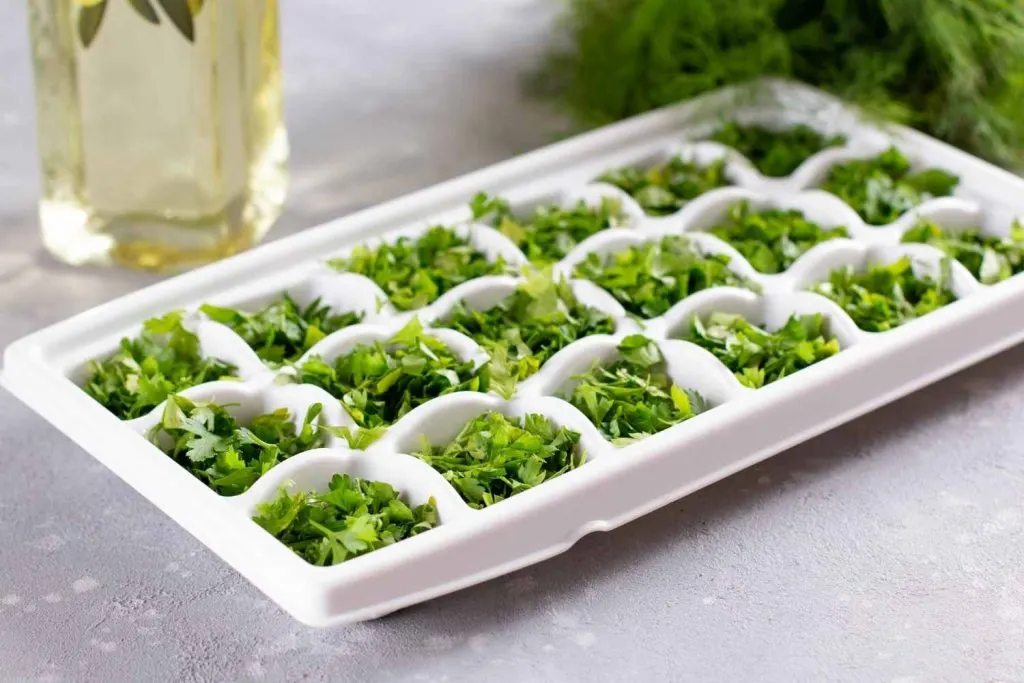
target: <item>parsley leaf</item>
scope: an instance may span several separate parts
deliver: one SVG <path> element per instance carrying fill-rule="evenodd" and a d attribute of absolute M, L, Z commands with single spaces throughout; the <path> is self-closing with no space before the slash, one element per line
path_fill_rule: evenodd
<path fill-rule="evenodd" d="M 285 292 L 281 296 L 254 313 L 248 313 L 235 309 L 205 304 L 199 309 L 212 320 L 227 325 L 251 347 L 261 359 L 273 366 L 296 360 L 311 347 L 326 336 L 340 329 L 360 322 L 363 314 L 351 311 L 333 315 L 330 306 L 320 304 L 319 297 L 303 309 Z"/>
<path fill-rule="evenodd" d="M 502 256 L 493 261 L 450 228 L 436 225 L 418 238 L 400 237 L 395 241 L 372 248 L 363 245 L 355 246 L 348 256 L 329 260 L 328 265 L 336 270 L 360 274 L 374 281 L 385 293 L 396 308 L 402 311 L 420 308 L 431 303 L 443 294 L 463 282 L 483 276 L 511 272 Z"/>
<path fill-rule="evenodd" d="M 298 453 L 324 446 L 325 436 L 314 422 L 322 408 L 321 403 L 311 406 L 298 430 L 285 408 L 253 418 L 247 427 L 240 424 L 224 406 L 209 402 L 194 402 L 180 395 L 168 397 L 160 422 L 150 431 L 149 438 L 180 465 L 220 495 L 235 495 L 245 492 L 264 474 L 277 464 Z"/>
<path fill-rule="evenodd" d="M 629 335 L 619 345 L 620 359 L 605 367 L 596 362 L 588 373 L 574 377 L 580 381 L 565 398 L 588 417 L 613 444 L 621 446 L 646 437 L 680 423 L 708 409 L 704 400 L 698 393 L 675 386 L 667 373 L 663 357 L 655 342 L 641 335 Z"/>
<path fill-rule="evenodd" d="M 786 270 L 804 253 L 817 244 L 833 239 L 849 236 L 847 229 L 841 226 L 827 229 L 806 219 L 803 213 L 797 210 L 771 209 L 751 212 L 749 202 L 743 201 L 730 206 L 724 221 L 712 227 L 707 231 L 727 242 L 737 249 L 760 273 L 774 274 Z"/>
<path fill-rule="evenodd" d="M 846 138 L 841 135 L 826 137 L 809 126 L 801 124 L 787 130 L 773 130 L 762 126 L 754 125 L 745 126 L 734 122 L 729 122 L 711 135 L 710 139 L 730 147 L 741 153 L 764 175 L 770 177 L 783 177 L 792 174 L 804 161 L 826 148 L 845 144 Z"/>
<path fill-rule="evenodd" d="M 934 197 L 952 195 L 959 182 L 959 178 L 940 169 L 928 169 L 915 173 L 910 173 L 910 162 L 897 148 L 892 147 L 872 159 L 854 160 L 833 166 L 821 188 L 837 196 L 853 208 L 870 225 L 885 225 L 893 222 L 906 212 L 925 201 Z"/>
<path fill-rule="evenodd" d="M 703 254 L 687 237 L 668 235 L 659 240 L 636 245 L 602 257 L 593 252 L 574 267 L 573 276 L 591 280 L 612 294 L 627 311 L 639 317 L 650 318 L 662 315 L 674 305 L 691 294 L 714 286 L 737 286 L 757 290 L 757 285 L 742 278 L 728 268 L 730 258 L 725 254 Z"/>
<path fill-rule="evenodd" d="M 497 412 L 488 412 L 471 420 L 448 445 L 434 447 L 425 442 L 421 451 L 414 454 L 429 464 L 449 481 L 471 507 L 478 509 L 491 505 L 582 465 L 585 455 L 577 453 L 580 434 L 565 427 L 558 428 L 541 414 L 527 414 L 523 418 L 509 417 Z"/>
<path fill-rule="evenodd" d="M 703 320 L 698 316 L 692 318 L 688 340 L 712 352 L 746 387 L 757 388 L 792 374 L 839 352 L 840 348 L 837 340 L 827 336 L 826 321 L 822 314 L 792 315 L 781 329 L 772 333 L 753 325 L 741 316 L 716 312 Z"/>
<path fill-rule="evenodd" d="M 677 212 L 691 200 L 713 189 L 729 185 L 726 175 L 726 160 L 719 159 L 704 167 L 693 161 L 688 161 L 677 155 L 664 162 L 659 163 L 645 170 L 634 167 L 626 167 L 607 171 L 596 180 L 618 187 L 632 196 L 649 216 L 666 216 Z"/>
<path fill-rule="evenodd" d="M 332 365 L 318 357 L 311 357 L 298 368 L 299 382 L 320 386 L 338 399 L 357 425 L 366 428 L 388 426 L 417 406 L 440 396 L 458 391 L 488 391 L 490 382 L 488 365 L 475 368 L 472 360 L 462 361 L 439 340 L 425 333 L 419 319 L 413 318 L 405 327 L 384 343 L 360 344 L 348 353 L 337 358 Z"/>
<path fill-rule="evenodd" d="M 603 198 L 599 207 L 592 207 L 582 200 L 570 207 L 563 208 L 556 204 L 542 205 L 534 209 L 532 215 L 515 216 L 506 200 L 480 193 L 472 199 L 471 207 L 474 220 L 488 220 L 523 251 L 532 264 L 539 266 L 548 265 L 561 259 L 582 241 L 603 230 L 624 225 L 627 220 L 619 200 L 612 198 Z"/>
<path fill-rule="evenodd" d="M 344 439 L 349 449 L 354 450 L 365 450 L 385 434 L 388 429 L 384 426 L 379 426 L 371 428 L 362 428 L 346 426 L 334 426 L 322 425 L 321 429 L 333 435 Z"/>
<path fill-rule="evenodd" d="M 612 334 L 615 329 L 615 322 L 610 316 L 597 309 L 581 304 L 576 298 L 569 283 L 564 280 L 555 281 L 548 273 L 530 272 L 513 293 L 491 308 L 482 311 L 470 309 L 462 302 L 458 302 L 451 313 L 441 324 L 467 335 L 483 347 L 492 357 L 492 369 L 499 366 L 506 369 L 514 381 L 523 380 L 537 372 L 550 357 L 573 342 L 584 337 L 596 334 Z"/>
<path fill-rule="evenodd" d="M 936 247 L 961 263 L 983 284 L 994 284 L 1024 271 L 1024 227 L 1015 221 L 1008 237 L 998 237 L 984 234 L 978 229 L 967 229 L 946 232 L 936 223 L 922 219 L 902 236 L 902 241 L 906 243 L 926 243 Z"/>
<path fill-rule="evenodd" d="M 94 399 L 121 419 L 134 419 L 149 412 L 170 395 L 186 388 L 232 375 L 236 370 L 235 366 L 215 358 L 201 357 L 198 338 L 182 326 L 183 315 L 182 311 L 175 311 L 160 317 L 147 320 L 140 334 L 134 338 L 121 338 L 119 350 L 108 359 L 90 361 L 84 391 Z"/>
<path fill-rule="evenodd" d="M 913 272 L 910 258 L 904 257 L 891 264 L 870 266 L 865 272 L 857 272 L 850 266 L 833 270 L 826 281 L 814 286 L 810 290 L 830 298 L 842 307 L 860 328 L 867 331 L 880 332 L 892 329 L 908 321 L 922 316 L 954 301 L 955 297 L 948 284 L 948 261 L 944 262 L 943 274 L 937 281 L 930 277 L 918 277 Z"/>
<path fill-rule="evenodd" d="M 309 563 L 319 566 L 332 566 L 431 529 L 438 525 L 439 519 L 433 497 L 422 505 L 412 507 L 402 499 L 392 486 L 384 482 L 354 478 L 346 474 L 334 474 L 325 493 L 299 492 L 291 496 L 283 486 L 274 500 L 257 505 L 257 513 L 253 520 Z"/>

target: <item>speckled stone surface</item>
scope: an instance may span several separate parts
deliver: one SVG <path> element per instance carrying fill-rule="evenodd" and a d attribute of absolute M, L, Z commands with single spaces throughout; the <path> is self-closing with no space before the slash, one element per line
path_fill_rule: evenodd
<path fill-rule="evenodd" d="M 611 533 L 589 536 L 559 558 L 372 623 L 315 631 L 297 624 L 145 500 L 5 392 L 0 397 L 0 681 L 465 681 L 503 683 L 602 681 L 755 681 L 762 683 L 841 681 L 900 683 L 1024 682 L 1024 351 L 1018 348 Z M 519 95 L 517 79 L 533 65 L 552 32 L 554 0 L 345 0 L 282 2 L 294 180 L 289 207 L 272 238 L 544 144 L 562 129 L 557 115 Z M 41 252 L 34 215 L 37 171 L 23 1 L 4 0 L 0 10 L 0 310 L 0 344 L 148 283 L 150 275 L 60 267 Z"/>

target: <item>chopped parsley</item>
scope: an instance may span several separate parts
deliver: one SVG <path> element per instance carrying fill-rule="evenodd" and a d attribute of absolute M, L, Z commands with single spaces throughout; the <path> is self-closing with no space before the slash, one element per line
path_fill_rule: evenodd
<path fill-rule="evenodd" d="M 612 294 L 629 313 L 644 318 L 652 318 L 664 314 L 675 304 L 692 294 L 707 288 L 719 286 L 736 286 L 757 289 L 757 285 L 745 280 L 729 269 L 730 257 L 723 254 L 704 254 L 686 237 L 669 235 L 658 240 L 630 247 L 602 257 L 593 252 L 577 264 L 573 272 L 575 277 L 591 280 Z"/>
<path fill-rule="evenodd" d="M 381 425 L 370 428 L 366 428 L 347 426 L 338 426 L 322 425 L 321 429 L 333 435 L 345 440 L 348 448 L 352 450 L 365 450 L 387 432 L 387 426 Z"/>
<path fill-rule="evenodd" d="M 626 224 L 627 217 L 622 210 L 620 200 L 605 197 L 596 208 L 581 200 L 574 205 L 563 208 L 556 204 L 542 205 L 534 209 L 532 215 L 517 216 L 513 214 L 509 204 L 503 199 L 480 193 L 472 199 L 471 208 L 474 220 L 487 220 L 521 249 L 533 265 L 540 266 L 549 265 L 561 259 L 581 242 L 598 232 Z"/>
<path fill-rule="evenodd" d="M 885 225 L 893 222 L 906 212 L 930 198 L 952 195 L 959 182 L 958 177 L 940 169 L 927 169 L 914 173 L 910 172 L 911 162 L 894 146 L 873 158 L 848 161 L 832 167 L 822 187 L 847 203 L 870 225 Z"/>
<path fill-rule="evenodd" d="M 230 376 L 236 371 L 235 366 L 215 358 L 204 358 L 201 354 L 198 338 L 182 326 L 183 312 L 176 311 L 146 321 L 140 334 L 133 338 L 122 338 L 118 352 L 104 360 L 91 360 L 88 365 L 88 376 L 84 388 L 87 394 L 121 419 L 133 419 L 148 413 L 172 394 L 190 387 Z"/>
<path fill-rule="evenodd" d="M 937 280 L 927 276 L 919 277 L 914 274 L 909 257 L 904 257 L 890 264 L 870 266 L 866 271 L 858 272 L 849 266 L 833 270 L 826 281 L 815 286 L 810 289 L 835 301 L 853 320 L 861 329 L 873 332 L 887 331 L 940 308 L 954 301 L 955 297 L 948 284 L 948 262 L 944 262 L 943 275 Z"/>
<path fill-rule="evenodd" d="M 580 434 L 565 427 L 558 428 L 541 414 L 527 414 L 523 418 L 509 417 L 497 412 L 488 412 L 470 421 L 448 445 L 432 446 L 426 442 L 416 456 L 428 463 L 448 480 L 470 506 L 479 509 L 496 503 L 560 475 L 582 464 L 584 456 L 577 452 Z"/>
<path fill-rule="evenodd" d="M 264 474 L 277 464 L 299 453 L 323 446 L 326 437 L 314 423 L 323 406 L 314 403 L 305 416 L 301 427 L 297 428 L 286 408 L 253 418 L 247 427 L 240 424 L 225 407 L 211 402 L 193 402 L 179 394 L 167 399 L 160 422 L 150 431 L 150 439 L 180 465 L 220 495 L 235 495 L 245 492 Z"/>
<path fill-rule="evenodd" d="M 654 434 L 689 419 L 707 408 L 704 400 L 698 393 L 681 388 L 673 383 L 667 372 L 665 361 L 655 342 L 641 335 L 631 335 L 624 338 L 618 347 L 620 358 L 608 366 L 596 363 L 589 372 L 575 377 L 579 382 L 565 398 L 588 417 L 613 444 L 621 446 Z"/>
<path fill-rule="evenodd" d="M 414 408 L 440 396 L 458 391 L 488 391 L 490 382 L 488 365 L 476 368 L 472 360 L 463 361 L 439 340 L 426 333 L 418 319 L 414 318 L 401 330 L 384 343 L 360 344 L 348 353 L 339 357 L 331 364 L 316 356 L 310 358 L 298 368 L 298 381 L 321 387 L 338 399 L 357 425 L 364 428 L 387 427 Z"/>
<path fill-rule="evenodd" d="M 360 274 L 374 281 L 385 293 L 392 304 L 401 311 L 416 309 L 430 304 L 447 291 L 464 282 L 483 276 L 509 272 L 510 268 L 502 257 L 492 260 L 449 227 L 435 226 L 418 238 L 404 237 L 372 248 L 362 245 L 354 247 L 348 256 L 329 260 L 328 265 L 336 270 Z"/>
<path fill-rule="evenodd" d="M 729 185 L 726 175 L 726 160 L 719 159 L 706 166 L 675 156 L 647 169 L 627 167 L 607 171 L 596 180 L 618 187 L 633 197 L 646 213 L 653 216 L 666 216 L 677 212 L 691 200 L 713 189 Z"/>
<path fill-rule="evenodd" d="M 779 273 L 786 270 L 803 254 L 817 244 L 830 240 L 849 236 L 847 229 L 841 226 L 827 229 L 806 219 L 803 213 L 797 210 L 771 209 L 752 211 L 748 201 L 742 201 L 731 206 L 722 222 L 710 228 L 708 232 L 731 244 L 760 272 L 768 274 Z"/>
<path fill-rule="evenodd" d="M 495 369 L 500 366 L 516 381 L 525 379 L 537 372 L 550 357 L 573 342 L 584 337 L 596 334 L 612 334 L 615 329 L 615 321 L 607 314 L 579 302 L 568 282 L 553 280 L 548 273 L 531 272 L 512 294 L 487 310 L 473 310 L 460 301 L 448 317 L 439 324 L 467 335 L 479 344 L 491 355 Z"/>
<path fill-rule="evenodd" d="M 258 505 L 254 521 L 310 564 L 321 566 L 332 566 L 437 527 L 439 520 L 434 499 L 412 508 L 392 486 L 384 482 L 354 478 L 346 474 L 335 474 L 324 493 L 314 491 L 291 494 L 283 487 L 274 500 Z"/>
<path fill-rule="evenodd" d="M 328 335 L 340 329 L 360 322 L 363 314 L 352 311 L 334 314 L 329 306 L 321 304 L 320 299 L 316 299 L 304 308 L 299 306 L 287 293 L 283 294 L 256 312 L 250 313 L 230 308 L 205 304 L 199 308 L 210 319 L 228 326 L 250 346 L 262 360 L 273 366 L 297 360 L 316 343 Z"/>
<path fill-rule="evenodd" d="M 988 236 L 976 228 L 951 231 L 945 231 L 936 223 L 922 219 L 902 236 L 902 242 L 926 243 L 936 247 L 961 263 L 983 284 L 994 284 L 1024 271 L 1024 227 L 1015 221 L 1007 237 Z"/>
<path fill-rule="evenodd" d="M 780 379 L 838 353 L 840 349 L 837 339 L 828 336 L 825 317 L 820 314 L 792 315 L 782 328 L 773 333 L 753 325 L 741 316 L 718 312 L 714 312 L 703 321 L 698 315 L 692 318 L 688 340 L 710 351 L 747 387 L 757 388 Z"/>
<path fill-rule="evenodd" d="M 792 174 L 804 161 L 826 148 L 845 144 L 846 136 L 838 135 L 827 137 L 809 126 L 801 124 L 786 130 L 775 130 L 756 125 L 745 126 L 734 122 L 728 122 L 713 134 L 710 139 L 733 148 L 742 154 L 764 175 L 770 177 L 783 177 Z"/>

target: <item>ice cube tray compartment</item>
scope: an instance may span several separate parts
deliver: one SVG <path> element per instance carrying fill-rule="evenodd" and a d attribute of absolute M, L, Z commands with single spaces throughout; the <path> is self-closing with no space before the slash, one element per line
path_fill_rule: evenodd
<path fill-rule="evenodd" d="M 528 265 L 529 261 L 510 239 L 489 225 L 467 221 L 459 222 L 446 222 L 440 219 L 424 222 L 366 242 L 364 246 L 372 249 L 386 242 L 393 242 L 402 237 L 414 240 L 421 237 L 432 228 L 441 225 L 449 228 L 492 262 L 503 259 L 510 269 L 518 269 Z M 390 320 L 396 327 L 415 315 L 417 311 L 402 311 L 397 309 L 383 290 L 368 277 L 355 273 L 336 273 L 340 278 L 333 283 L 334 290 L 353 285 L 367 305 L 372 305 L 376 312 L 375 319 L 386 325 Z M 353 247 L 348 247 L 342 251 L 329 255 L 326 260 L 341 259 L 350 256 Z M 454 291 L 469 282 L 457 286 L 442 295 L 450 297 Z"/>
<path fill-rule="evenodd" d="M 783 326 L 791 316 L 819 314 L 827 320 L 827 333 L 838 341 L 841 349 L 846 349 L 859 342 L 864 334 L 838 305 L 821 295 L 810 292 L 794 292 L 761 294 L 733 287 L 722 287 L 703 291 L 689 297 L 659 319 L 651 323 L 648 332 L 652 336 L 669 339 L 687 339 L 691 322 L 695 317 L 704 318 L 713 313 L 723 313 L 742 316 L 751 323 L 773 333 Z"/>
<path fill-rule="evenodd" d="M 325 391 L 312 385 L 287 385 L 244 383 L 225 381 L 220 381 L 193 386 L 178 393 L 194 402 L 210 402 L 225 406 L 230 414 L 243 425 L 260 415 L 266 414 L 280 408 L 288 409 L 290 416 L 290 421 L 301 426 L 304 417 L 311 407 L 318 403 L 323 406 L 321 414 L 314 422 L 337 426 L 343 425 L 350 421 L 339 403 Z M 143 436 L 159 424 L 166 402 L 144 416 L 126 422 L 130 427 Z M 342 446 L 344 441 L 330 434 L 327 438 L 328 446 Z"/>
<path fill-rule="evenodd" d="M 936 275 L 943 254 L 932 246 L 898 244 L 903 233 L 921 216 L 952 230 L 980 226 L 987 234 L 1004 234 L 1024 206 L 1024 181 L 904 128 L 878 129 L 828 96 L 803 86 L 766 80 L 750 89 L 732 89 L 597 131 L 155 286 L 14 343 L 5 354 L 3 383 L 182 524 L 300 620 L 318 626 L 369 618 L 506 572 L 563 551 L 585 533 L 614 527 L 1024 338 L 1014 320 L 1024 313 L 1024 289 L 1019 278 L 985 287 L 957 262 L 949 266 L 957 302 L 886 333 L 865 333 L 831 300 L 806 290 L 838 267 L 887 263 L 907 254 L 918 274 Z M 340 437 L 329 436 L 327 447 L 299 453 L 273 468 L 242 495 L 222 498 L 183 470 L 168 477 L 168 457 L 140 438 L 159 420 L 163 405 L 135 421 L 119 422 L 72 384 L 83 380 L 85 360 L 112 353 L 120 336 L 133 335 L 144 318 L 182 307 L 204 353 L 237 365 L 239 381 L 221 381 L 186 389 L 185 397 L 226 403 L 241 420 L 285 406 L 299 422 L 312 403 L 323 403 L 322 423 L 350 427 L 354 423 L 336 399 L 315 386 L 295 383 L 294 367 L 268 367 L 230 328 L 204 318 L 197 307 L 204 302 L 252 311 L 286 291 L 302 306 L 318 298 L 337 312 L 362 311 L 364 320 L 320 339 L 297 364 L 316 354 L 329 362 L 360 344 L 385 341 L 414 316 L 459 357 L 483 364 L 488 354 L 473 340 L 443 326 L 456 304 L 485 310 L 515 292 L 528 258 L 493 225 L 473 220 L 466 203 L 479 190 L 507 198 L 516 217 L 548 204 L 597 206 L 606 197 L 619 201 L 623 223 L 586 238 L 552 268 L 566 278 L 589 253 L 603 255 L 670 235 L 684 236 L 703 252 L 730 256 L 729 267 L 761 291 L 719 286 L 692 294 L 655 319 L 637 320 L 593 281 L 570 280 L 575 297 L 614 319 L 615 333 L 582 338 L 556 353 L 509 398 L 469 391 L 446 395 L 411 410 L 365 451 L 351 451 Z M 335 472 L 387 481 L 414 505 L 434 497 L 442 520 L 438 528 L 333 567 L 309 566 L 250 520 L 258 503 L 272 499 L 282 485 L 291 490 L 323 489 Z M 422 437 L 444 444 L 471 419 L 491 410 L 518 417 L 533 411 L 578 432 L 586 460 L 580 467 L 482 510 L 471 509 L 443 476 L 414 455 Z M 705 396 L 710 409 L 677 426 L 625 447 L 614 447 L 582 413 L 563 399 L 578 374 L 616 358 L 618 341 L 638 331 L 656 340 L 674 383 Z M 491 260 L 503 258 L 510 271 L 461 283 L 418 310 L 398 311 L 370 278 L 329 268 L 326 259 L 346 256 L 358 243 L 370 246 L 418 235 L 439 224 L 451 227 Z M 685 340 L 691 319 L 718 311 L 739 314 L 773 331 L 794 314 L 821 313 L 841 349 L 837 355 L 760 389 L 747 389 L 713 354 Z M 962 176 L 955 197 L 929 199 L 888 226 L 868 226 L 846 203 L 816 187 L 835 163 L 876 154 L 894 142 L 918 167 L 935 166 Z M 844 224 L 851 236 L 814 245 L 781 274 L 760 274 L 732 246 L 707 232 L 739 200 L 761 208 L 797 209 L 825 228 Z M 725 157 L 730 185 L 704 193 L 670 216 L 648 216 L 628 193 L 597 180 L 605 170 L 656 163 L 677 154 L 704 164 Z M 847 144 L 815 153 L 787 178 L 766 178 L 736 150 L 694 139 L 715 129 L 726 111 L 728 120 L 782 127 L 804 122 L 828 134 L 845 133 Z"/>
<path fill-rule="evenodd" d="M 585 465 L 600 457 L 607 448 L 606 442 L 584 415 L 571 405 L 559 399 L 545 396 L 508 400 L 495 396 L 469 392 L 460 392 L 441 397 L 412 411 L 394 428 L 367 449 L 369 455 L 392 452 L 411 454 L 420 451 L 424 437 L 431 445 L 444 445 L 450 443 L 468 422 L 486 413 L 497 412 L 509 417 L 522 418 L 528 414 L 541 414 L 558 428 L 566 427 L 580 433 L 579 453 Z"/>
<path fill-rule="evenodd" d="M 418 458 L 401 453 L 387 452 L 354 451 L 340 445 L 314 449 L 296 455 L 274 468 L 258 481 L 246 492 L 231 500 L 247 518 L 258 514 L 258 506 L 273 500 L 282 488 L 291 493 L 302 491 L 324 491 L 334 474 L 347 474 L 355 478 L 387 482 L 400 491 L 407 504 L 414 507 L 434 499 L 441 525 L 450 523 L 473 512 L 439 473 Z"/>

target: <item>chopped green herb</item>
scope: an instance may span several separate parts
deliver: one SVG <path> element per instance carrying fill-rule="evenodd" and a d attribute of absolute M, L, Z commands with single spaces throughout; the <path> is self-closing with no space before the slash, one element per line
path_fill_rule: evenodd
<path fill-rule="evenodd" d="M 734 246 L 759 272 L 773 274 L 786 270 L 804 253 L 817 244 L 833 239 L 849 236 L 847 229 L 841 226 L 827 229 L 806 219 L 801 211 L 794 210 L 772 209 L 751 212 L 749 202 L 743 201 L 730 206 L 724 221 L 710 228 L 709 232 Z"/>
<path fill-rule="evenodd" d="M 1015 221 L 1008 237 L 997 237 L 984 234 L 976 228 L 945 232 L 937 223 L 922 219 L 912 228 L 903 235 L 902 241 L 912 243 L 927 243 L 938 248 L 961 263 L 983 284 L 994 284 L 1024 271 L 1024 227 Z"/>
<path fill-rule="evenodd" d="M 599 206 L 591 207 L 581 200 L 577 204 L 564 208 L 556 204 L 542 205 L 536 208 L 530 216 L 514 216 L 507 201 L 480 192 L 472 201 L 471 206 L 474 220 L 488 220 L 523 251 L 532 264 L 539 266 L 549 265 L 561 259 L 582 241 L 603 230 L 624 225 L 627 218 L 622 210 L 620 201 L 613 198 L 604 198 Z"/>
<path fill-rule="evenodd" d="M 340 400 L 343 406 L 358 426 L 366 428 L 388 426 L 417 406 L 440 396 L 458 391 L 487 391 L 489 387 L 489 368 L 485 365 L 476 369 L 472 360 L 461 360 L 439 340 L 425 333 L 419 319 L 413 318 L 403 329 L 384 343 L 360 344 L 348 353 L 337 358 L 332 365 L 317 357 L 311 357 L 298 368 L 299 381 L 321 387 Z"/>
<path fill-rule="evenodd" d="M 574 277 L 589 279 L 609 292 L 632 314 L 644 318 L 652 318 L 664 314 L 675 304 L 694 293 L 714 286 L 734 286 L 758 289 L 757 285 L 742 278 L 729 269 L 730 256 L 722 254 L 703 254 L 687 237 L 671 235 L 601 257 L 593 252 L 577 264 L 573 272 Z"/>
<path fill-rule="evenodd" d="M 772 333 L 753 325 L 741 316 L 717 312 L 702 320 L 697 315 L 692 319 L 688 340 L 710 351 L 730 369 L 741 383 L 752 388 L 757 388 L 792 374 L 797 371 L 838 353 L 840 349 L 837 339 L 827 336 L 826 322 L 822 314 L 792 315 L 781 329 Z"/>
<path fill-rule="evenodd" d="M 172 394 L 192 386 L 231 376 L 236 370 L 235 366 L 215 358 L 201 357 L 198 338 L 182 326 L 183 312 L 176 311 L 145 321 L 142 331 L 136 338 L 121 338 L 119 351 L 106 360 L 91 360 L 88 365 L 88 376 L 84 389 L 93 398 L 121 419 L 133 419 L 149 412 Z"/>
<path fill-rule="evenodd" d="M 280 297 L 253 313 L 206 304 L 199 309 L 212 320 L 227 325 L 251 347 L 261 359 L 272 365 L 295 361 L 315 344 L 326 336 L 340 329 L 360 322 L 363 314 L 351 311 L 333 315 L 330 306 L 320 304 L 319 297 L 302 309 L 287 293 L 283 293 Z"/>
<path fill-rule="evenodd" d="M 370 428 L 364 428 L 345 426 L 329 426 L 325 425 L 320 428 L 333 435 L 345 440 L 348 448 L 354 450 L 365 450 L 386 433 L 388 427 L 381 425 Z"/>
<path fill-rule="evenodd" d="M 698 393 L 681 388 L 672 382 L 658 346 L 651 340 L 641 335 L 632 335 L 624 338 L 618 347 L 621 358 L 607 367 L 597 364 L 588 373 L 575 377 L 580 381 L 566 398 L 573 405 L 584 413 L 614 445 L 624 445 L 661 431 L 689 419 L 707 408 L 704 399 Z"/>
<path fill-rule="evenodd" d="M 329 260 L 328 265 L 336 270 L 364 275 L 381 287 L 396 308 L 404 311 L 423 307 L 431 303 L 443 294 L 463 282 L 483 276 L 509 272 L 510 268 L 503 258 L 499 257 L 493 261 L 450 228 L 435 225 L 419 238 L 401 237 L 395 241 L 372 248 L 361 245 L 355 247 L 348 256 Z"/>
<path fill-rule="evenodd" d="M 219 494 L 236 495 L 245 492 L 264 474 L 277 464 L 299 453 L 323 446 L 326 436 L 313 422 L 322 409 L 321 404 L 314 404 L 308 411 L 300 428 L 296 428 L 288 411 L 284 408 L 253 418 L 248 427 L 241 426 L 224 406 L 209 402 L 194 402 L 180 395 L 173 395 L 167 401 L 160 421 L 150 432 L 150 438 L 179 464 Z"/>
<path fill-rule="evenodd" d="M 645 170 L 632 167 L 609 170 L 596 180 L 616 186 L 632 196 L 648 215 L 659 216 L 670 215 L 678 211 L 691 200 L 713 189 L 729 185 L 726 175 L 726 160 L 719 159 L 706 166 L 675 156 L 665 162 L 659 163 Z"/>
<path fill-rule="evenodd" d="M 746 126 L 733 122 L 728 122 L 711 136 L 712 140 L 731 147 L 744 155 L 764 175 L 770 177 L 783 177 L 792 174 L 804 161 L 826 148 L 845 144 L 846 138 L 841 135 L 826 137 L 811 127 L 801 124 L 787 130 L 775 130 L 755 125 Z"/>
<path fill-rule="evenodd" d="M 557 282 L 547 273 L 531 272 L 512 294 L 491 308 L 482 311 L 470 309 L 460 301 L 442 325 L 467 335 L 483 347 L 492 357 L 493 365 L 505 368 L 514 381 L 522 380 L 534 374 L 555 353 L 581 338 L 596 334 L 612 334 L 615 329 L 615 322 L 610 316 L 577 300 L 569 283 L 563 280 Z"/>
<path fill-rule="evenodd" d="M 880 332 L 892 329 L 910 320 L 920 317 L 954 301 L 955 297 L 948 284 L 948 261 L 944 263 L 943 275 L 937 281 L 930 277 L 919 277 L 914 274 L 910 258 L 904 257 L 891 264 L 870 266 L 865 272 L 857 272 L 850 266 L 833 270 L 826 281 L 814 286 L 810 290 L 830 298 L 842 307 L 860 328 L 867 331 Z"/>
<path fill-rule="evenodd" d="M 915 173 L 910 173 L 910 162 L 897 148 L 892 147 L 876 157 L 862 160 L 852 160 L 832 167 L 822 187 L 847 203 L 868 223 L 874 225 L 885 225 L 893 222 L 906 212 L 930 198 L 951 195 L 959 183 L 958 177 L 940 169 L 928 169 Z"/>
<path fill-rule="evenodd" d="M 392 486 L 384 482 L 354 478 L 346 474 L 334 474 L 325 493 L 301 492 L 291 495 L 282 487 L 274 500 L 257 506 L 258 513 L 253 520 L 309 563 L 319 566 L 332 566 L 434 528 L 440 523 L 435 503 L 432 497 L 425 504 L 412 507 L 403 500 Z"/>
<path fill-rule="evenodd" d="M 577 453 L 580 434 L 564 427 L 558 428 L 541 414 L 528 414 L 523 418 L 509 417 L 497 412 L 488 412 L 468 422 L 450 444 L 443 446 L 432 446 L 426 441 L 421 451 L 414 454 L 429 464 L 449 481 L 471 507 L 479 509 L 491 505 L 560 475 L 582 464 L 583 456 Z"/>

